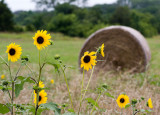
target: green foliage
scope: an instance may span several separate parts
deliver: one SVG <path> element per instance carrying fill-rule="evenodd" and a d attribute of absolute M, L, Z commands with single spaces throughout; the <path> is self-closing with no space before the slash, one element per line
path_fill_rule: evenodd
<path fill-rule="evenodd" d="M 109 97 L 114 99 L 114 95 L 113 97 L 109 92 L 106 92 L 105 95 Z"/>
<path fill-rule="evenodd" d="M 10 111 L 9 108 L 5 105 L 0 103 L 0 112 L 1 114 L 5 114 L 9 112 Z"/>
<path fill-rule="evenodd" d="M 50 102 L 50 103 L 41 104 L 40 107 L 44 107 L 43 108 L 51 110 L 55 112 L 55 115 L 60 115 L 61 111 L 60 107 L 59 109 L 58 106 L 58 105 L 54 103 Z"/>
<path fill-rule="evenodd" d="M 15 93 L 16 97 L 18 97 L 20 93 L 21 90 L 23 90 L 24 83 L 26 82 L 31 83 L 36 83 L 34 81 L 29 78 L 31 77 L 27 77 L 19 76 L 16 78 L 19 79 L 19 82 L 16 82 L 15 87 Z"/>
<path fill-rule="evenodd" d="M 89 105 L 90 103 L 93 107 L 95 105 L 98 109 L 99 107 L 98 103 L 93 99 L 91 98 L 86 98 L 86 99 Z"/>
<path fill-rule="evenodd" d="M 153 2 L 147 0 L 146 2 L 133 0 L 131 0 L 128 2 L 125 0 L 119 0 L 117 3 L 119 4 L 112 4 L 96 5 L 92 7 L 88 7 L 84 8 L 71 4 L 71 2 L 76 1 L 74 0 L 72 1 L 67 1 L 63 3 L 59 3 L 54 1 L 50 4 L 54 5 L 54 11 L 48 11 L 34 12 L 30 11 L 26 12 L 16 12 L 15 15 L 14 19 L 16 23 L 16 24 L 21 25 L 21 27 L 19 26 L 15 27 L 15 31 L 19 32 L 24 31 L 24 25 L 26 31 L 32 31 L 40 29 L 46 29 L 50 31 L 56 32 L 60 32 L 70 36 L 88 37 L 90 35 L 99 29 L 106 27 L 110 25 L 122 25 L 129 26 L 136 29 L 141 32 L 144 36 L 149 37 L 156 35 L 160 32 L 160 9 L 158 5 L 156 5 L 154 0 L 153 1 Z M 49 6 L 49 1 L 45 0 L 41 1 L 37 2 L 41 4 L 48 4 Z M 142 6 L 138 8 L 139 2 Z M 149 5 L 149 3 L 153 4 L 153 6 Z"/>
<path fill-rule="evenodd" d="M 8 7 L 4 2 L 4 0 L 3 0 L 1 1 L 0 2 L 0 31 L 13 31 L 14 22 L 13 21 L 13 15 L 9 8 Z"/>
<path fill-rule="evenodd" d="M 112 15 L 110 19 L 110 23 L 113 24 L 119 24 L 127 26 L 130 26 L 131 18 L 131 16 L 130 11 L 128 7 L 118 7 Z"/>

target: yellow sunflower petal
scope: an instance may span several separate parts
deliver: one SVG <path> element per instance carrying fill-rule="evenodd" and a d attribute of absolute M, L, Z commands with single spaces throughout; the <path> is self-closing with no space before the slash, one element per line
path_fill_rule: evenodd
<path fill-rule="evenodd" d="M 41 50 L 49 45 L 50 45 L 50 41 L 51 37 L 49 33 L 48 35 L 46 29 L 45 31 L 41 30 L 42 31 L 38 30 L 36 34 L 35 32 L 35 36 L 33 37 L 34 41 L 34 45 L 36 45 L 38 50 Z"/>
<path fill-rule="evenodd" d="M 14 62 L 16 62 L 20 57 L 22 53 L 22 49 L 21 49 L 20 45 L 16 45 L 15 43 L 12 43 L 8 46 L 7 47 L 6 53 L 8 53 L 8 60 Z"/>
<path fill-rule="evenodd" d="M 152 109 L 153 107 L 151 98 L 149 98 L 148 101 L 148 107 Z"/>
<path fill-rule="evenodd" d="M 92 65 L 95 66 L 96 64 L 96 56 L 91 56 L 93 55 L 97 52 L 93 52 L 89 53 L 90 52 L 85 52 L 83 56 L 81 58 L 81 68 L 85 68 L 83 69 L 89 71 L 87 70 L 92 69 Z"/>

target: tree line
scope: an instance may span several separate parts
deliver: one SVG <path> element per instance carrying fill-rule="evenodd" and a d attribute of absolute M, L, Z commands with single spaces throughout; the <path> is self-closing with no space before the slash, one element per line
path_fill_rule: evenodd
<path fill-rule="evenodd" d="M 40 29 L 45 29 L 52 32 L 60 32 L 67 35 L 71 36 L 88 37 L 92 33 L 99 29 L 112 25 L 120 25 L 129 26 L 136 29 L 142 33 L 145 37 L 151 37 L 160 33 L 160 1 L 158 0 L 119 0 L 115 3 L 111 4 L 96 5 L 91 7 L 81 7 L 75 4 L 80 2 L 83 6 L 87 0 L 62 0 L 65 2 L 57 2 L 60 0 L 34 0 L 39 7 L 46 6 L 46 8 L 54 8 L 50 11 L 45 10 L 41 11 L 18 11 L 12 14 L 8 8 L 7 12 L 7 6 L 2 0 L 0 3 L 0 31 L 10 31 L 12 30 L 17 32 L 30 31 L 34 31 Z M 4 17 L 8 19 L 11 23 L 5 21 Z M 4 26 L 5 23 L 11 26 Z M 8 17 L 4 14 L 10 14 Z"/>

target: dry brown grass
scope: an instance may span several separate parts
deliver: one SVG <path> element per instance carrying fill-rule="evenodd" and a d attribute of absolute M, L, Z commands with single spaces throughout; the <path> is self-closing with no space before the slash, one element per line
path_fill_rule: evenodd
<path fill-rule="evenodd" d="M 140 99 L 141 97 L 145 97 L 145 101 L 138 105 L 138 108 L 142 109 L 147 109 L 146 107 L 142 107 L 146 105 L 146 101 L 151 97 L 153 102 L 153 111 L 152 115 L 159 115 L 160 111 L 160 87 L 154 85 L 150 85 L 150 83 L 148 77 L 149 73 L 146 73 L 144 79 L 141 79 L 137 78 L 141 75 L 130 75 L 126 73 L 122 74 L 117 74 L 107 73 L 108 72 L 104 73 L 94 74 L 93 78 L 89 87 L 89 91 L 87 92 L 86 97 L 91 97 L 94 99 L 96 99 L 98 95 L 91 91 L 90 90 L 95 90 L 100 84 L 104 83 L 111 87 L 109 91 L 116 99 L 120 93 L 126 93 L 130 98 L 131 99 Z M 50 88 L 50 90 L 47 90 L 48 96 L 48 102 L 52 101 L 59 104 L 70 103 L 66 86 L 65 81 L 64 83 L 63 75 L 57 76 L 59 75 L 55 74 L 53 76 L 54 70 L 51 66 L 45 66 L 47 67 L 43 70 L 42 79 L 46 86 Z M 69 83 L 70 90 L 72 95 L 75 109 L 78 110 L 79 104 L 80 92 L 80 86 L 82 75 L 76 70 L 67 70 L 67 75 Z M 105 110 L 104 112 L 96 112 L 93 114 L 98 115 L 119 115 L 121 110 L 120 109 L 117 105 L 115 100 L 110 98 L 103 94 L 98 102 L 99 106 Z M 25 86 L 19 97 L 15 99 L 15 103 L 17 104 L 24 103 L 22 104 L 27 104 L 33 102 L 31 99 L 32 93 L 32 85 L 28 84 L 25 84 Z M 8 99 L 6 94 L 4 95 L 1 90 L 0 92 L 0 96 L 3 98 L 0 99 L 0 103 L 5 103 Z M 89 114 L 89 112 L 86 112 L 87 104 L 85 100 L 82 105 L 82 114 L 85 115 Z M 27 67 L 23 67 L 19 75 L 25 75 L 29 73 L 29 71 L 25 68 Z M 123 115 L 131 115 L 132 110 L 129 108 L 123 111 Z M 89 77 L 86 73 L 84 82 L 85 80 L 84 86 L 86 87 Z M 31 64 L 33 65 L 30 65 L 32 69 L 38 70 L 38 66 L 35 64 Z M 54 86 L 50 84 L 50 79 L 53 79 L 54 78 L 55 82 Z M 43 115 L 51 115 L 54 113 L 52 112 L 44 112 Z M 17 69 L 17 66 L 13 67 Z M 64 110 L 61 111 L 64 112 Z"/>

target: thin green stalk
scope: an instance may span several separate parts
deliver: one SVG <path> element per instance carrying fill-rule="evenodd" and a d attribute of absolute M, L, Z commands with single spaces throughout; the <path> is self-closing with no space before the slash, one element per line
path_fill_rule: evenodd
<path fill-rule="evenodd" d="M 82 102 L 85 97 L 85 95 L 89 86 L 91 80 L 93 75 L 94 69 L 95 66 L 94 65 L 89 79 L 89 80 L 86 88 L 82 99 L 80 102 L 80 107 L 79 108 L 78 115 L 79 115 L 80 110 L 81 108 Z"/>
<path fill-rule="evenodd" d="M 37 88 L 39 85 L 39 84 L 41 73 L 41 69 L 40 56 L 40 49 L 39 51 L 39 76 L 37 84 Z M 36 94 L 37 92 L 37 97 L 36 106 L 35 115 L 37 115 L 37 111 L 39 106 L 38 107 L 39 95 L 39 91 L 37 89 Z"/>
<path fill-rule="evenodd" d="M 121 115 L 123 115 L 123 109 L 121 109 Z"/>
<path fill-rule="evenodd" d="M 47 49 L 45 53 L 44 60 L 45 63 L 47 55 L 48 49 L 48 48 L 45 49 Z"/>
<path fill-rule="evenodd" d="M 83 71 L 83 76 L 81 86 L 81 96 L 80 101 L 82 98 L 83 89 L 84 81 L 84 68 Z"/>
<path fill-rule="evenodd" d="M 30 71 L 35 77 L 36 79 L 36 76 L 32 70 L 28 65 L 28 64 L 25 63 L 25 64 Z"/>
<path fill-rule="evenodd" d="M 22 64 L 21 64 L 15 76 L 14 81 L 16 81 L 17 77 L 18 74 L 22 66 Z"/>
<path fill-rule="evenodd" d="M 4 60 L 2 56 L 0 56 L 0 58 L 4 61 L 7 66 L 9 66 L 7 62 Z"/>
<path fill-rule="evenodd" d="M 81 107 L 81 101 L 82 103 L 81 99 L 82 101 L 82 95 L 83 91 L 82 93 L 83 89 L 84 79 L 84 68 L 83 71 L 83 76 L 81 84 L 81 94 L 80 101 L 80 105 Z M 80 107 L 79 109 L 80 112 Z M 79 115 L 79 112 L 78 113 Z"/>
<path fill-rule="evenodd" d="M 101 95 L 101 93 L 100 93 L 97 98 L 95 103 L 91 111 L 91 114 L 89 115 L 93 115 L 92 114 L 95 108 L 95 106 L 99 99 Z"/>
<path fill-rule="evenodd" d="M 70 92 L 69 87 L 65 73 L 60 63 L 60 66 L 63 72 L 65 81 L 67 86 L 67 88 L 69 95 L 70 100 L 73 111 L 74 109 L 74 108 L 71 95 Z"/>
<path fill-rule="evenodd" d="M 10 98 L 11 101 L 12 99 L 10 93 L 8 89 L 8 88 L 7 86 L 7 91 Z"/>
<path fill-rule="evenodd" d="M 9 65 L 8 66 L 10 77 L 12 84 L 12 91 L 11 95 L 12 93 L 11 102 L 12 106 L 11 109 L 11 115 L 13 115 L 14 108 L 13 107 L 14 95 L 14 83 L 13 79 L 11 75 L 10 62 L 9 60 Z"/>
<path fill-rule="evenodd" d="M 133 115 L 135 115 L 134 110 L 134 108 L 132 104 Z"/>

